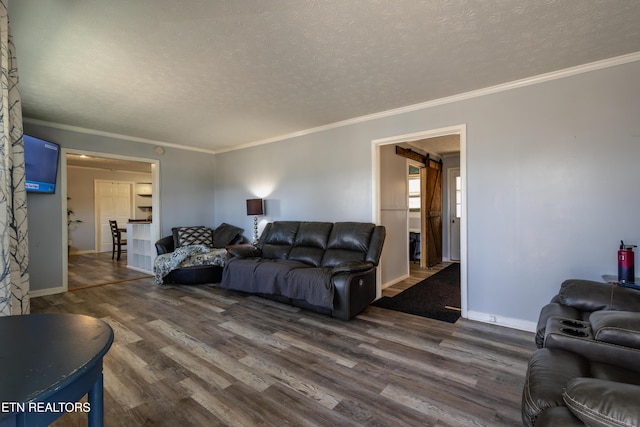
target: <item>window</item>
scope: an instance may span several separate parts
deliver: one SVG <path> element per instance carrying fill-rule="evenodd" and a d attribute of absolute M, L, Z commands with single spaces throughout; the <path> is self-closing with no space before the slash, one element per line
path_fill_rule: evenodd
<path fill-rule="evenodd" d="M 408 191 L 409 191 L 409 211 L 416 212 L 420 211 L 421 204 L 420 191 L 420 183 L 419 168 L 415 166 L 410 165 L 409 168 Z"/>

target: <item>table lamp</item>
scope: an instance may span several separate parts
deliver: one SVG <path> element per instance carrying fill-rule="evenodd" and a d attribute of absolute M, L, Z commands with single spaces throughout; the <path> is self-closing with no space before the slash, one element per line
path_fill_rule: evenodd
<path fill-rule="evenodd" d="M 249 216 L 254 215 L 254 240 L 253 244 L 256 245 L 258 240 L 258 222 L 257 215 L 264 215 L 264 206 L 263 199 L 247 199 L 246 203 L 247 207 L 247 215 Z"/>

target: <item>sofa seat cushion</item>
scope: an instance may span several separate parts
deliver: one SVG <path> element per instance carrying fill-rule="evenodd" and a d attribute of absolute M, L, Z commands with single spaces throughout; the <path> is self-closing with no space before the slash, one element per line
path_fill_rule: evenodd
<path fill-rule="evenodd" d="M 320 307 L 331 308 L 333 303 L 333 287 L 331 283 L 331 270 L 313 267 L 307 263 L 291 260 L 276 260 L 260 258 L 252 258 L 246 259 L 232 258 L 226 265 L 223 274 L 222 286 L 228 289 L 260 294 L 279 295 L 288 298 L 302 300 Z"/>
<path fill-rule="evenodd" d="M 572 413 L 566 406 L 559 406 L 550 408 L 540 413 L 536 420 L 536 426 L 545 427 L 584 427 L 585 425 L 581 420 L 574 415 Z"/>

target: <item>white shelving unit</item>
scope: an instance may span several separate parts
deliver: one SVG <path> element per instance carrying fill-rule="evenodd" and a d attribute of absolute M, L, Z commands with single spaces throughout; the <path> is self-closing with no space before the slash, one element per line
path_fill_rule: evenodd
<path fill-rule="evenodd" d="M 135 219 L 150 219 L 152 212 L 152 184 L 145 182 L 137 182 L 135 188 L 135 202 L 136 208 L 135 215 Z"/>
<path fill-rule="evenodd" d="M 155 249 L 154 245 L 157 239 L 155 233 L 152 223 L 148 222 L 130 223 L 127 224 L 127 267 L 136 270 L 152 274 L 153 270 L 153 261 L 156 255 Z"/>

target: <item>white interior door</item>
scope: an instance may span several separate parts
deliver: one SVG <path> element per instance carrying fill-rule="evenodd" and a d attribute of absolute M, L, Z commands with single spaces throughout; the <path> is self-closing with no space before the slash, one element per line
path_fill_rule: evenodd
<path fill-rule="evenodd" d="M 450 250 L 450 261 L 460 261 L 460 230 L 462 206 L 462 182 L 459 168 L 451 168 L 448 175 L 449 197 L 450 202 L 449 207 L 450 218 L 449 223 L 450 240 L 449 244 Z"/>
<path fill-rule="evenodd" d="M 119 228 L 126 228 L 127 221 L 132 217 L 131 213 L 132 209 L 132 194 L 133 182 L 119 181 L 109 181 L 95 180 L 95 194 L 97 231 L 96 242 L 98 242 L 98 251 L 103 252 L 112 250 L 112 241 L 109 220 L 115 219 L 118 223 Z"/>

